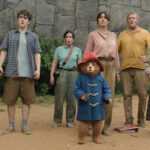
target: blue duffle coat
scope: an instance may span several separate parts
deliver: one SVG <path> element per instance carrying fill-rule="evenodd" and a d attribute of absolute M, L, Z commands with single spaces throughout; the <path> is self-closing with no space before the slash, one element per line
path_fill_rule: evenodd
<path fill-rule="evenodd" d="M 84 73 L 80 73 L 75 82 L 74 87 L 74 93 L 76 97 L 78 100 L 78 107 L 77 116 L 77 120 L 105 120 L 105 113 L 104 106 L 104 102 L 106 98 L 111 98 L 111 91 L 109 86 L 104 77 L 103 78 L 99 72 L 96 76 L 97 77 L 93 77 L 93 78 L 88 75 Z M 84 94 L 88 94 L 89 96 L 88 100 L 86 101 L 81 100 L 81 98 Z"/>

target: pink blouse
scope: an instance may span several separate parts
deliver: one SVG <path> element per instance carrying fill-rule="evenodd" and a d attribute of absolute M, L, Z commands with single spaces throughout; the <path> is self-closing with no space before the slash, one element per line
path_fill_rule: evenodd
<path fill-rule="evenodd" d="M 106 37 L 97 29 L 97 30 L 92 31 L 89 35 L 86 46 L 86 48 L 85 52 L 87 52 L 94 51 L 97 55 L 99 57 L 112 57 L 114 58 L 116 71 L 117 72 L 119 71 L 120 65 L 118 53 L 117 46 L 117 38 L 115 34 L 115 33 L 108 31 Z"/>

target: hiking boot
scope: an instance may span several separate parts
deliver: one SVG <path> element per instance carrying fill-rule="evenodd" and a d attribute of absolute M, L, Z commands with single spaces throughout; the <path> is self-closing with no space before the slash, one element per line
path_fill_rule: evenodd
<path fill-rule="evenodd" d="M 75 127 L 73 123 L 67 123 L 67 127 L 72 128 L 74 128 Z"/>
<path fill-rule="evenodd" d="M 7 134 L 12 133 L 14 131 L 14 127 L 12 126 L 10 126 L 2 133 Z"/>
<path fill-rule="evenodd" d="M 102 134 L 106 136 L 111 136 L 111 132 L 107 129 L 103 129 Z"/>
<path fill-rule="evenodd" d="M 24 127 L 23 127 L 21 131 L 25 134 L 28 135 L 32 134 L 32 131 L 26 126 Z"/>
<path fill-rule="evenodd" d="M 58 127 L 58 123 L 57 122 L 53 122 L 53 126 L 54 128 Z"/>
<path fill-rule="evenodd" d="M 140 123 L 139 126 L 145 128 L 146 126 L 146 124 L 144 123 Z"/>
<path fill-rule="evenodd" d="M 133 121 L 127 121 L 123 124 L 126 125 L 133 125 Z"/>
<path fill-rule="evenodd" d="M 143 121 L 138 121 L 138 126 L 145 128 L 146 126 L 145 121 L 141 120 Z"/>

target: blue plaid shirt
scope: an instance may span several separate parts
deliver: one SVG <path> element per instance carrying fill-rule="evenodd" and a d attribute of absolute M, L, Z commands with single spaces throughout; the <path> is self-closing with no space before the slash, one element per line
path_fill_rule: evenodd
<path fill-rule="evenodd" d="M 18 30 L 16 28 L 15 30 L 9 31 L 6 35 L 0 47 L 0 50 L 5 50 L 7 51 L 7 55 L 8 59 L 6 69 L 4 73 L 4 76 L 12 78 L 18 78 L 18 59 L 17 59 L 19 43 L 19 38 L 20 34 Z M 27 30 L 25 34 L 27 42 L 27 51 L 29 56 L 30 62 L 31 76 L 29 77 L 33 78 L 34 77 L 34 73 L 36 68 L 35 63 L 35 58 L 34 58 L 36 53 L 38 53 L 42 52 L 39 42 L 38 35 L 34 33 L 29 30 Z"/>

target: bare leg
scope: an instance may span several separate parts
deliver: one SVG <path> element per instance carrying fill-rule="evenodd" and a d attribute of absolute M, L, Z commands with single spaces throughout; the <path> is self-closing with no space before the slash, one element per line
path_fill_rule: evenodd
<path fill-rule="evenodd" d="M 15 105 L 7 105 L 8 114 L 9 122 L 9 126 L 4 132 L 4 134 L 6 134 L 10 133 L 14 131 L 14 125 L 15 111 Z"/>
<path fill-rule="evenodd" d="M 30 129 L 27 127 L 27 123 L 29 115 L 30 109 L 30 105 L 24 104 L 22 104 L 22 132 L 28 135 L 32 133 Z"/>
<path fill-rule="evenodd" d="M 7 105 L 8 113 L 9 122 L 10 120 L 14 120 L 15 114 L 15 105 Z"/>
<path fill-rule="evenodd" d="M 30 109 L 30 105 L 24 104 L 22 104 L 22 119 L 24 120 L 28 120 Z"/>

